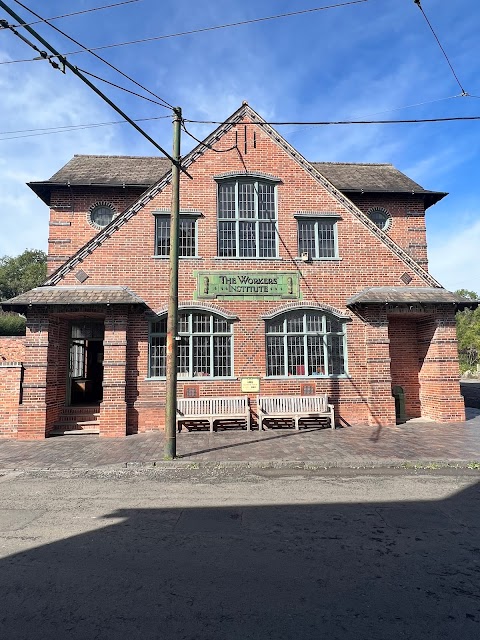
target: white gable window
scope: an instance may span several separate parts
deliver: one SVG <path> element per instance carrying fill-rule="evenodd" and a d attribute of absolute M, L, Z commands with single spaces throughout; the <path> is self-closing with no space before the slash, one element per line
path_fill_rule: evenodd
<path fill-rule="evenodd" d="M 266 322 L 266 342 L 267 376 L 277 377 L 290 376 L 338 376 L 346 374 L 346 337 L 345 322 L 329 314 L 313 311 L 296 311 L 283 314 Z"/>
<path fill-rule="evenodd" d="M 305 257 L 310 260 L 329 259 L 338 258 L 337 221 L 339 216 L 312 212 L 294 214 L 297 220 L 298 246 L 298 253 L 299 257 Z"/>
<path fill-rule="evenodd" d="M 261 178 L 243 178 L 238 178 L 223 180 L 218 184 L 218 256 L 223 257 L 252 258 L 266 258 L 278 256 L 276 225 L 277 218 L 276 189 L 275 183 Z"/>
<path fill-rule="evenodd" d="M 207 378 L 231 377 L 233 369 L 232 362 L 232 321 L 211 313 L 194 311 L 190 312 L 179 312 L 178 331 L 179 336 L 177 370 L 179 378 Z M 149 377 L 158 377 L 162 378 L 166 376 L 166 338 L 167 320 L 166 316 L 150 324 L 149 357 Z"/>

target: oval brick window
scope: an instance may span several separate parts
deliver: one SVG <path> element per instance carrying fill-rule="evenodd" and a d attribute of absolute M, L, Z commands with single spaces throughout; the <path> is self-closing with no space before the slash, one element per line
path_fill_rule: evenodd
<path fill-rule="evenodd" d="M 91 225 L 97 229 L 102 229 L 106 226 L 112 221 L 116 214 L 114 207 L 110 203 L 100 202 L 102 203 L 97 203 L 92 206 L 88 214 L 88 220 Z"/>

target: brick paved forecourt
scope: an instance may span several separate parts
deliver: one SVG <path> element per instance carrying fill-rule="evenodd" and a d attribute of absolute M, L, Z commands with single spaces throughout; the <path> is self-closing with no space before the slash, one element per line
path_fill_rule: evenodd
<path fill-rule="evenodd" d="M 205 466 L 222 464 L 237 466 L 279 466 L 316 465 L 324 467 L 381 467 L 411 465 L 427 466 L 431 464 L 475 467 L 474 463 L 480 461 L 480 410 L 467 409 L 467 422 L 446 425 L 432 422 L 413 421 L 396 427 L 381 428 L 363 427 L 332 429 L 307 429 L 299 431 L 276 429 L 266 432 L 222 431 L 212 434 L 203 431 L 183 432 L 177 436 L 179 459 L 173 462 L 163 462 L 164 432 L 150 433 L 105 440 L 94 436 L 66 436 L 31 442 L 6 440 L 0 441 L 0 470 L 95 468 L 124 468 L 128 466 Z"/>

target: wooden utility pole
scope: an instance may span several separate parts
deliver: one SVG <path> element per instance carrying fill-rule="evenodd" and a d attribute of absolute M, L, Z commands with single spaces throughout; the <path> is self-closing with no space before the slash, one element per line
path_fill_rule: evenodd
<path fill-rule="evenodd" d="M 182 114 L 181 107 L 174 107 L 174 118 L 172 176 L 172 192 L 170 234 L 169 279 L 169 297 L 167 323 L 166 358 L 166 400 L 165 423 L 165 446 L 164 455 L 165 459 L 171 460 L 176 457 L 176 411 L 177 389 L 177 340 L 178 306 L 179 230 L 180 191 L 180 141 Z"/>

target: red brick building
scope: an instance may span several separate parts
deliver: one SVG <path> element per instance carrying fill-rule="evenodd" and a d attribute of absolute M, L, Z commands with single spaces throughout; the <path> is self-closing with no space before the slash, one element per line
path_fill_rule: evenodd
<path fill-rule="evenodd" d="M 407 417 L 424 417 L 444 422 L 464 420 L 464 404 L 460 393 L 454 313 L 469 302 L 443 289 L 428 272 L 424 211 L 447 194 L 425 190 L 389 164 L 310 163 L 246 104 L 182 160 L 194 180 L 181 176 L 178 395 L 238 396 L 245 377 L 259 378 L 261 395 L 327 394 L 336 407 L 338 424 L 394 425 L 396 420 L 393 386 L 403 387 Z M 106 437 L 163 429 L 165 398 L 165 353 L 171 178 L 168 162 L 164 158 L 76 156 L 49 180 L 28 184 L 50 208 L 48 279 L 44 285 L 1 304 L 5 310 L 19 311 L 27 316 L 27 334 L 24 340 L 0 340 L 1 435 L 26 439 L 41 438 L 78 423 Z M 256 393 L 249 398 L 254 419 Z"/>

